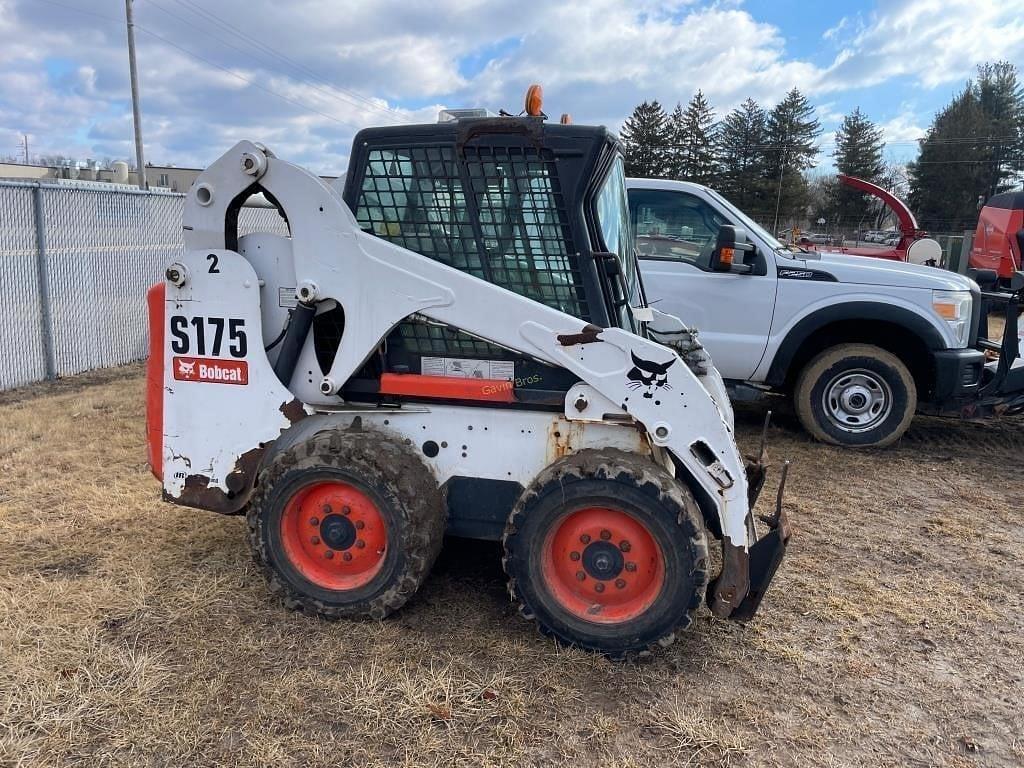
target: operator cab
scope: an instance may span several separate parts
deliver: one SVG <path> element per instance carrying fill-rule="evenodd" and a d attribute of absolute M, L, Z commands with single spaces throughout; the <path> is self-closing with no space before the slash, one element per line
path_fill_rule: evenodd
<path fill-rule="evenodd" d="M 603 127 L 545 123 L 542 116 L 449 116 L 437 124 L 368 128 L 355 135 L 343 196 L 364 231 L 601 327 L 618 327 L 637 332 L 631 308 L 645 304 L 631 234 L 621 151 L 616 138 Z M 400 373 L 512 380 L 518 393 L 536 395 L 535 404 L 549 398 L 556 406 L 576 377 L 448 326 L 413 316 L 390 332 L 374 373 Z M 320 358 L 337 348 L 338 333 L 331 330 L 332 319 L 321 314 L 313 328 Z"/>

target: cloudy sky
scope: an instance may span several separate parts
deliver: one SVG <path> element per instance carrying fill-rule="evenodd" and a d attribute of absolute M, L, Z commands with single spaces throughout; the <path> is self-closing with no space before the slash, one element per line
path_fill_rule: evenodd
<path fill-rule="evenodd" d="M 546 111 L 616 128 L 637 103 L 653 97 L 670 106 L 702 88 L 720 115 L 749 96 L 769 106 L 795 85 L 812 99 L 824 128 L 823 153 L 831 150 L 832 134 L 843 114 L 857 105 L 885 129 L 890 159 L 907 159 L 935 113 L 984 60 L 1008 59 L 1024 70 L 1024 0 L 721 0 L 717 2 L 638 0 L 433 0 L 426 2 L 383 0 L 135 0 L 146 158 L 153 163 L 203 167 L 240 137 L 263 141 L 280 155 L 326 174 L 344 170 L 352 136 L 362 126 L 434 120 L 441 106 L 484 106 L 518 112 L 528 83 L 543 83 Z M 28 133 L 31 153 L 127 159 L 133 155 L 123 0 L 0 0 L 0 156 L 19 154 L 23 134 Z"/>

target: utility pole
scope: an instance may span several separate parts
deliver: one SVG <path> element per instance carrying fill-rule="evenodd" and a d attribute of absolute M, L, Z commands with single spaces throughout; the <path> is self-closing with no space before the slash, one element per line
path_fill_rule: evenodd
<path fill-rule="evenodd" d="M 29 139 L 28 134 L 23 134 L 24 154 L 24 159 L 25 165 L 30 165 L 29 156 Z"/>
<path fill-rule="evenodd" d="M 126 0 L 126 16 L 132 102 L 134 123 L 134 135 L 136 150 L 137 172 L 138 185 L 140 189 L 148 189 L 143 149 L 141 129 L 141 115 L 139 102 L 138 81 L 135 46 L 133 11 L 133 0 Z"/>

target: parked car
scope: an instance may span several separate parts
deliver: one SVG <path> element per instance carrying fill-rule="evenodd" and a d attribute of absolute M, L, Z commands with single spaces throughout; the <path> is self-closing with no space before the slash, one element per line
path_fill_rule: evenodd
<path fill-rule="evenodd" d="M 799 238 L 799 242 L 803 244 L 812 244 L 816 245 L 821 244 L 828 245 L 832 244 L 832 237 L 829 235 L 821 233 L 805 233 Z"/>
<path fill-rule="evenodd" d="M 679 181 L 632 179 L 627 182 L 641 268 L 649 299 L 660 310 L 691 319 L 736 400 L 751 400 L 776 392 L 791 398 L 801 423 L 816 439 L 854 447 L 889 445 L 903 435 L 916 411 L 940 414 L 981 415 L 1024 406 L 1024 385 L 1017 376 L 979 398 L 982 382 L 988 383 L 996 372 L 977 345 L 982 295 L 977 284 L 962 275 L 908 263 L 787 247 L 715 191 L 700 185 Z M 712 261 L 723 225 L 742 227 L 753 249 L 735 252 L 735 269 L 718 271 Z M 673 236 L 685 225 L 689 233 L 684 239 Z"/>

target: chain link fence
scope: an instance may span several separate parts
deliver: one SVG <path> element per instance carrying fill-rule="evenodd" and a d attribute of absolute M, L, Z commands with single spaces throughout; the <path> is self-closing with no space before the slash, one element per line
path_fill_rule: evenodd
<path fill-rule="evenodd" d="M 144 359 L 148 351 L 145 293 L 150 285 L 162 278 L 163 268 L 184 251 L 181 224 L 185 196 L 181 194 L 31 182 L 0 181 L 0 390 Z M 273 208 L 242 208 L 239 232 L 266 231 L 287 234 L 286 224 Z"/>

